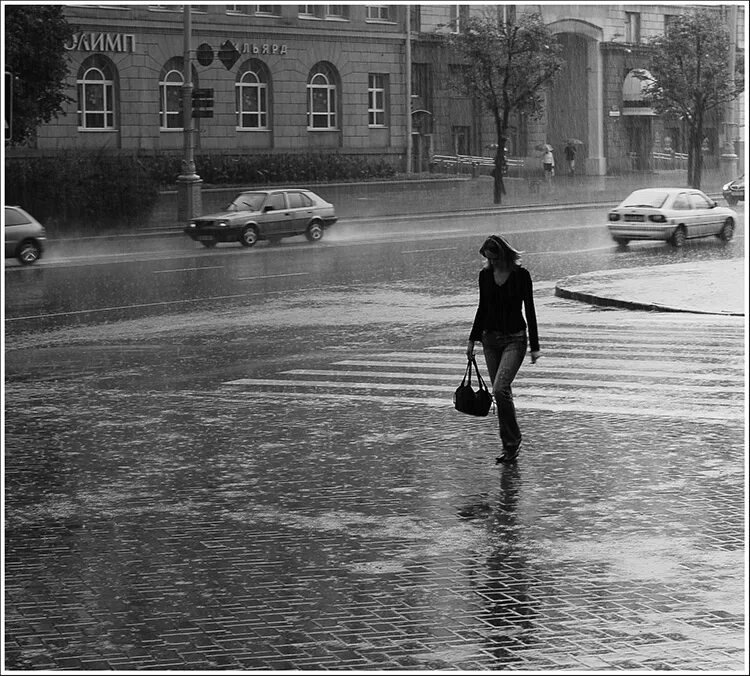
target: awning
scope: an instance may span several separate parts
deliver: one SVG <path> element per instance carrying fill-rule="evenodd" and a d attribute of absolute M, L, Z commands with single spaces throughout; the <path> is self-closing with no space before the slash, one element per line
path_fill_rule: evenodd
<path fill-rule="evenodd" d="M 655 81 L 649 70 L 643 69 L 632 69 L 626 76 L 623 82 L 622 89 L 622 116 L 655 116 L 656 112 L 649 106 L 645 100 L 644 93 L 649 84 Z"/>

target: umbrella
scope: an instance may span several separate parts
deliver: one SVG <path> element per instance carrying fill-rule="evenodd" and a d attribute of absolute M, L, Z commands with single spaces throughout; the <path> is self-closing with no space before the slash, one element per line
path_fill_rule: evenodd
<path fill-rule="evenodd" d="M 549 144 L 537 144 L 535 147 L 536 150 L 541 151 L 548 151 L 546 150 L 552 151 L 553 147 Z"/>
<path fill-rule="evenodd" d="M 574 138 L 570 138 L 566 140 L 567 145 L 568 144 L 575 145 L 584 145 L 584 144 L 580 139 Z"/>

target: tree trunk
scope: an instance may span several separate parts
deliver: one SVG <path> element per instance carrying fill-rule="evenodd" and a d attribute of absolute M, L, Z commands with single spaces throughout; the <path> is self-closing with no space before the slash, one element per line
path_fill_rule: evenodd
<path fill-rule="evenodd" d="M 696 126 L 696 139 L 694 165 L 693 181 L 690 185 L 692 188 L 699 189 L 701 188 L 703 159 L 702 155 L 703 151 L 703 116 L 702 111 L 698 112 Z"/>
<path fill-rule="evenodd" d="M 507 140 L 505 130 L 499 117 L 496 118 L 497 140 L 497 148 L 495 160 L 494 177 L 494 192 L 493 199 L 495 204 L 502 204 L 502 197 L 506 192 L 504 184 L 505 160 L 505 147 Z"/>

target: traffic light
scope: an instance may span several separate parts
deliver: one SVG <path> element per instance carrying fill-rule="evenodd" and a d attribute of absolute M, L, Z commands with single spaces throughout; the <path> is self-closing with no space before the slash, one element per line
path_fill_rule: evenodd
<path fill-rule="evenodd" d="M 5 121 L 5 140 L 8 141 L 12 138 L 12 126 L 13 122 L 12 118 L 13 96 L 13 74 L 5 70 L 5 97 L 4 102 L 5 108 L 4 113 Z"/>
<path fill-rule="evenodd" d="M 214 93 L 213 88 L 198 88 L 192 91 L 192 118 L 213 118 Z"/>

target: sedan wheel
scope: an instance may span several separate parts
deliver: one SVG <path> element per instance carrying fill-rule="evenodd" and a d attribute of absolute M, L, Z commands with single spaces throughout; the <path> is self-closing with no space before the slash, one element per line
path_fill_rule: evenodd
<path fill-rule="evenodd" d="M 616 244 L 620 247 L 627 247 L 629 240 L 626 238 L 619 237 L 615 237 L 614 240 Z"/>
<path fill-rule="evenodd" d="M 316 222 L 311 224 L 307 229 L 305 234 L 308 240 L 312 242 L 319 241 L 323 236 L 323 229 L 320 223 Z"/>
<path fill-rule="evenodd" d="M 252 247 L 257 243 L 258 239 L 258 233 L 257 229 L 253 226 L 246 226 L 243 230 L 239 240 L 242 245 L 246 247 Z"/>
<path fill-rule="evenodd" d="M 216 246 L 218 241 L 214 240 L 202 240 L 201 243 L 204 247 L 208 248 L 212 248 Z"/>
<path fill-rule="evenodd" d="M 733 197 L 727 197 L 726 200 L 729 206 L 736 206 L 738 202 L 738 199 Z"/>
<path fill-rule="evenodd" d="M 21 243 L 17 251 L 16 257 L 19 262 L 24 265 L 30 265 L 36 262 L 40 258 L 41 250 L 38 244 L 32 241 L 26 241 Z"/>
<path fill-rule="evenodd" d="M 729 242 L 733 237 L 735 227 L 734 222 L 732 218 L 727 218 L 724 223 L 721 230 L 718 235 L 719 239 L 725 242 Z"/>
<path fill-rule="evenodd" d="M 686 231 L 684 226 L 679 226 L 673 233 L 670 241 L 673 246 L 678 248 L 683 246 L 687 238 Z"/>

